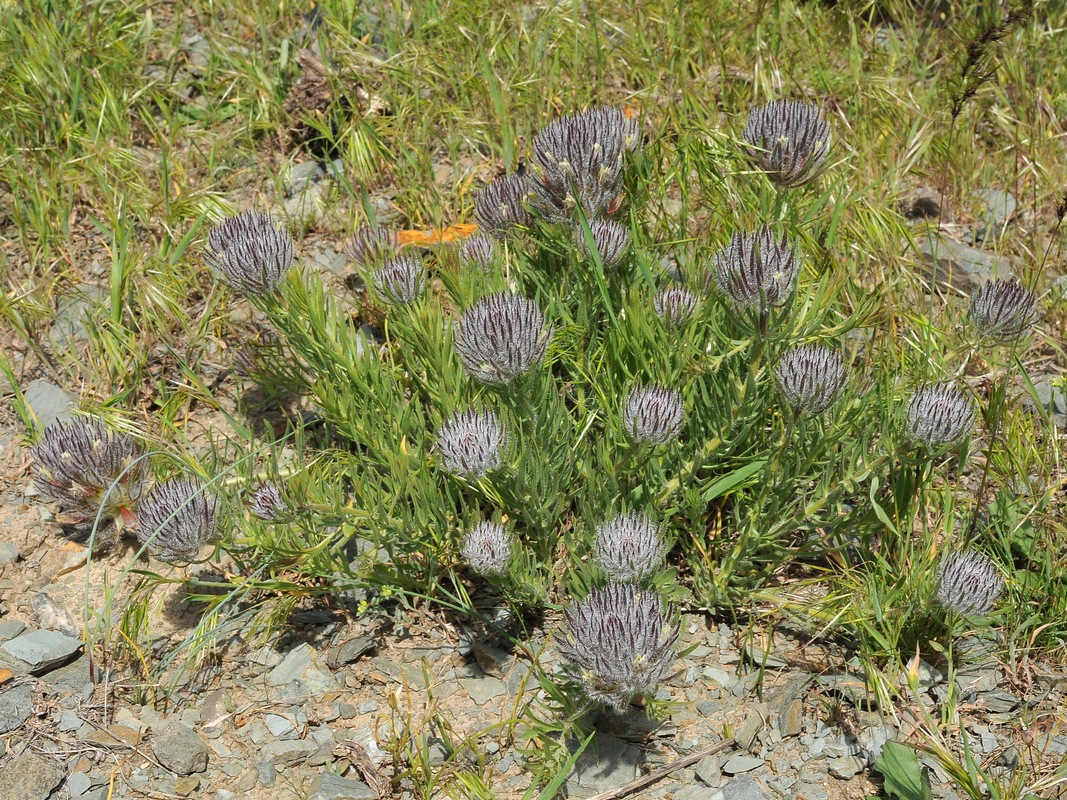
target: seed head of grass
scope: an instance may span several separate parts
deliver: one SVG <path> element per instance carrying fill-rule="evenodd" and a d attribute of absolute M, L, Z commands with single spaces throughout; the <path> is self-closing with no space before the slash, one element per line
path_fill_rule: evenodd
<path fill-rule="evenodd" d="M 491 236 L 479 233 L 465 239 L 459 248 L 459 259 L 464 265 L 478 269 L 487 273 L 492 267 L 497 257 L 497 245 Z"/>
<path fill-rule="evenodd" d="M 801 412 L 809 414 L 820 414 L 829 408 L 847 376 L 841 355 L 836 350 L 817 344 L 807 344 L 791 348 L 783 355 L 775 371 L 779 387 L 789 403 Z"/>
<path fill-rule="evenodd" d="M 612 267 L 619 263 L 628 251 L 630 244 L 630 237 L 628 229 L 612 219 L 596 218 L 589 221 L 589 230 L 594 244 L 600 256 L 602 264 L 606 268 Z M 591 256 L 583 227 L 576 227 L 575 234 L 580 250 L 586 259 Z"/>
<path fill-rule="evenodd" d="M 993 561 L 980 552 L 972 550 L 949 555 L 941 565 L 936 599 L 939 604 L 964 616 L 985 615 L 991 610 L 1003 587 L 1003 580 Z"/>
<path fill-rule="evenodd" d="M 797 101 L 779 100 L 752 109 L 747 118 L 742 138 L 748 143 L 748 156 L 763 169 L 771 181 L 783 188 L 800 186 L 816 177 L 822 170 L 830 145 L 831 134 L 829 124 L 822 109 L 814 105 Z"/>
<path fill-rule="evenodd" d="M 160 558 L 167 561 L 192 560 L 203 545 L 218 536 L 220 502 L 217 496 L 208 492 L 203 483 L 196 479 L 175 478 L 155 486 L 146 495 L 138 510 L 138 539 L 157 550 Z"/>
<path fill-rule="evenodd" d="M 506 383 L 529 370 L 543 358 L 552 335 L 552 329 L 535 302 L 524 297 L 507 293 L 500 293 L 486 296 L 465 312 L 459 321 L 455 335 L 455 348 L 467 372 L 480 381 L 490 384 Z"/>
<path fill-rule="evenodd" d="M 603 213 L 621 193 L 625 152 L 635 149 L 640 143 L 639 121 L 627 118 L 619 108 L 603 107 L 557 119 L 537 133 L 534 142 L 534 157 L 530 182 L 534 192 L 533 206 L 541 216 L 550 221 L 574 220 L 577 207 L 581 207 L 586 217 L 591 219 Z"/>
<path fill-rule="evenodd" d="M 907 411 L 907 435 L 914 441 L 932 450 L 958 443 L 974 429 L 975 413 L 967 396 L 955 386 L 947 384 L 931 384 L 920 387 L 912 396 Z"/>
<path fill-rule="evenodd" d="M 63 509 L 57 519 L 61 524 L 80 525 L 91 523 L 99 512 L 103 521 L 130 519 L 145 489 L 147 479 L 145 461 L 138 461 L 145 452 L 130 436 L 112 431 L 100 420 L 88 417 L 52 423 L 30 451 L 34 461 L 34 485 L 40 495 L 61 505 Z"/>
<path fill-rule="evenodd" d="M 512 539 L 502 524 L 486 521 L 479 524 L 466 534 L 461 554 L 465 561 L 475 572 L 485 575 L 498 575 L 505 572 L 512 553 Z"/>
<path fill-rule="evenodd" d="M 412 303 L 422 295 L 426 284 L 426 271 L 420 256 L 413 254 L 400 254 L 385 261 L 380 269 L 373 272 L 373 281 L 382 299 L 390 305 L 407 305 Z"/>
<path fill-rule="evenodd" d="M 250 499 L 249 510 L 253 516 L 266 521 L 274 521 L 278 519 L 288 511 L 288 507 L 285 501 L 280 487 L 274 483 L 265 483 L 256 487 L 253 491 Z"/>
<path fill-rule="evenodd" d="M 681 394 L 673 389 L 656 386 L 638 386 L 630 391 L 623 406 L 622 413 L 624 428 L 635 442 L 661 444 L 676 438 L 682 429 L 684 413 L 684 408 Z"/>
<path fill-rule="evenodd" d="M 596 560 L 611 581 L 622 583 L 638 582 L 658 568 L 663 558 L 663 544 L 659 535 L 658 526 L 642 512 L 632 512 L 614 518 L 598 527 L 595 549 Z"/>
<path fill-rule="evenodd" d="M 679 325 L 687 321 L 696 309 L 698 302 L 696 296 L 684 287 L 675 285 L 662 288 L 658 291 L 653 300 L 653 306 L 658 316 L 671 325 Z"/>
<path fill-rule="evenodd" d="M 385 228 L 364 226 L 357 230 L 347 243 L 346 248 L 349 255 L 359 267 L 372 270 L 379 268 L 388 260 L 396 256 L 400 250 L 400 244 L 397 234 L 393 231 Z"/>
<path fill-rule="evenodd" d="M 969 307 L 970 317 L 981 337 L 1006 344 L 1014 343 L 1025 337 L 1037 319 L 1035 295 L 1015 281 L 1001 280 L 989 280 L 971 295 Z"/>
<path fill-rule="evenodd" d="M 603 702 L 617 710 L 623 710 L 636 696 L 652 694 L 669 673 L 676 657 L 675 647 L 680 631 L 673 605 L 666 608 L 657 592 L 640 590 L 631 585 L 614 583 L 593 591 L 585 600 L 574 604 L 564 611 L 565 621 L 564 630 L 557 642 L 558 651 L 580 683 L 590 699 Z"/>
<path fill-rule="evenodd" d="M 275 228 L 269 216 L 248 210 L 226 220 L 210 230 L 207 249 L 204 255 L 205 262 L 224 282 L 237 291 L 246 295 L 270 294 L 277 291 L 294 258 L 293 241 L 288 234 Z"/>
<path fill-rule="evenodd" d="M 437 437 L 437 450 L 442 459 L 445 469 L 452 473 L 478 478 L 502 465 L 508 439 L 506 430 L 495 413 L 488 410 L 478 411 L 471 410 L 457 413 L 442 425 Z"/>
<path fill-rule="evenodd" d="M 525 175 L 514 174 L 497 177 L 484 187 L 475 200 L 475 217 L 481 229 L 497 238 L 503 238 L 517 226 L 529 227 L 532 223 L 532 218 L 526 207 L 531 191 L 530 185 Z"/>
<path fill-rule="evenodd" d="M 779 237 L 766 227 L 753 232 L 734 232 L 728 246 L 719 251 L 714 260 L 714 273 L 720 291 L 741 307 L 763 310 L 784 305 L 793 292 L 800 267 L 800 258 L 784 233 Z"/>

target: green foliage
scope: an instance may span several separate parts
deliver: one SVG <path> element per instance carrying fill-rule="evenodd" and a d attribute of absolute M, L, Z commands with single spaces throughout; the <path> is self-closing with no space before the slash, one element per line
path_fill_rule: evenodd
<path fill-rule="evenodd" d="M 873 766 L 883 775 L 885 795 L 892 800 L 932 800 L 933 797 L 927 770 L 920 762 L 916 751 L 912 748 L 895 741 L 888 741 L 884 746 L 881 754 Z"/>

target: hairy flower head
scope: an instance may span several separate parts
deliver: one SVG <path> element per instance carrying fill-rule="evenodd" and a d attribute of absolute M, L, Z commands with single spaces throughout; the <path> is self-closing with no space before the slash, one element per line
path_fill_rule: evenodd
<path fill-rule="evenodd" d="M 1003 580 L 991 559 L 979 552 L 974 550 L 950 554 L 941 565 L 936 598 L 939 604 L 964 616 L 985 615 L 991 610 L 1003 587 Z"/>
<path fill-rule="evenodd" d="M 497 247 L 495 241 L 490 235 L 480 233 L 469 237 L 460 245 L 458 254 L 460 260 L 464 265 L 474 267 L 482 271 L 487 272 L 491 269 L 497 257 Z"/>
<path fill-rule="evenodd" d="M 202 546 L 217 536 L 220 508 L 219 498 L 207 490 L 203 483 L 196 479 L 176 478 L 154 486 L 144 498 L 138 513 L 138 540 L 158 550 L 163 560 L 191 560 Z"/>
<path fill-rule="evenodd" d="M 623 427 L 635 442 L 661 444 L 676 438 L 682 429 L 684 410 L 681 394 L 677 390 L 652 385 L 634 387 L 628 395 L 622 409 Z"/>
<path fill-rule="evenodd" d="M 484 383 L 495 384 L 506 383 L 529 370 L 544 357 L 553 330 L 535 302 L 524 297 L 507 293 L 498 293 L 483 298 L 466 311 L 459 321 L 455 335 L 455 348 L 467 372 Z"/>
<path fill-rule="evenodd" d="M 640 590 L 629 584 L 614 583 L 594 591 L 585 599 L 566 608 L 564 630 L 557 641 L 557 648 L 590 699 L 603 702 L 620 711 L 637 696 L 652 694 L 669 673 L 676 657 L 675 647 L 681 629 L 674 620 L 676 609 L 672 606 L 666 608 L 657 592 Z"/>
<path fill-rule="evenodd" d="M 935 449 L 957 443 L 972 431 L 975 423 L 975 413 L 967 396 L 955 386 L 947 384 L 930 384 L 921 387 L 912 395 L 907 411 L 907 434 L 912 440 L 929 448 Z"/>
<path fill-rule="evenodd" d="M 614 220 L 600 218 L 596 218 L 589 221 L 589 231 L 602 263 L 605 268 L 613 267 L 620 262 L 630 247 L 630 236 L 627 228 Z M 575 226 L 575 236 L 580 251 L 586 259 L 591 257 L 584 229 L 579 226 Z"/>
<path fill-rule="evenodd" d="M 1016 342 L 1026 335 L 1037 319 L 1035 295 L 1015 281 L 999 280 L 989 280 L 971 295 L 969 307 L 970 316 L 981 337 L 1004 343 Z"/>
<path fill-rule="evenodd" d="M 659 289 L 653 300 L 653 306 L 658 316 L 670 325 L 678 325 L 686 321 L 695 311 L 698 302 L 696 296 L 686 288 L 682 286 L 673 285 Z"/>
<path fill-rule="evenodd" d="M 821 172 L 830 146 L 831 132 L 824 113 L 818 106 L 798 101 L 778 100 L 752 109 L 747 117 L 743 137 L 748 145 L 748 154 L 766 173 L 769 179 L 780 187 L 796 187 L 808 182 Z"/>
<path fill-rule="evenodd" d="M 447 470 L 451 473 L 479 477 L 501 466 L 507 445 L 507 432 L 495 413 L 488 410 L 478 411 L 470 410 L 457 413 L 441 426 L 437 439 L 437 449 Z"/>
<path fill-rule="evenodd" d="M 846 376 L 846 372 L 841 355 L 836 350 L 817 344 L 807 344 L 793 347 L 783 355 L 775 371 L 779 386 L 789 403 L 802 412 L 810 414 L 820 414 L 830 407 Z"/>
<path fill-rule="evenodd" d="M 373 280 L 378 292 L 383 300 L 392 305 L 407 305 L 412 303 L 422 295 L 426 284 L 426 270 L 420 257 L 415 254 L 401 254 L 386 260 L 381 267 L 373 273 Z"/>
<path fill-rule="evenodd" d="M 479 524 L 466 535 L 462 551 L 463 558 L 474 571 L 484 575 L 494 575 L 504 573 L 512 552 L 512 539 L 502 524 L 486 521 Z"/>
<path fill-rule="evenodd" d="M 387 261 L 397 256 L 400 251 L 399 238 L 395 232 L 385 228 L 364 226 L 357 230 L 347 245 L 347 250 L 349 254 L 359 267 L 370 270 L 380 269 Z"/>
<path fill-rule="evenodd" d="M 530 187 L 525 175 L 514 174 L 497 177 L 484 187 L 475 200 L 475 217 L 481 229 L 497 238 L 502 238 L 517 226 L 529 226 L 533 220 L 526 208 L 527 199 L 530 194 Z"/>
<path fill-rule="evenodd" d="M 205 262 L 222 280 L 234 289 L 246 295 L 270 294 L 276 291 L 294 259 L 293 241 L 288 234 L 275 228 L 269 216 L 248 210 L 226 220 L 210 230 L 207 249 L 204 254 Z"/>
<path fill-rule="evenodd" d="M 632 512 L 614 518 L 598 526 L 595 548 L 596 560 L 610 580 L 623 583 L 640 581 L 658 568 L 663 559 L 664 549 L 657 525 L 643 512 Z"/>
<path fill-rule="evenodd" d="M 720 291 L 740 306 L 761 310 L 784 305 L 793 292 L 800 267 L 800 259 L 785 233 L 778 237 L 769 228 L 762 228 L 754 232 L 734 232 L 728 246 L 719 251 L 714 261 L 714 273 Z"/>

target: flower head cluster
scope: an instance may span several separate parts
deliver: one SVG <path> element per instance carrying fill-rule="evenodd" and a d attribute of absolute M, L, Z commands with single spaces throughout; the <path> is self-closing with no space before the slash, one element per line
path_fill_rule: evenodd
<path fill-rule="evenodd" d="M 133 517 L 132 510 L 144 491 L 146 480 L 143 449 L 130 437 L 110 430 L 98 419 L 78 418 L 68 422 L 62 421 L 51 424 L 30 451 L 34 461 L 34 486 L 42 496 L 64 507 L 58 519 L 62 524 L 77 526 L 93 523 L 99 511 L 102 521 L 115 520 L 119 522 Z"/>
<path fill-rule="evenodd" d="M 551 221 L 573 221 L 579 205 L 588 219 L 601 215 L 620 194 L 625 153 L 636 148 L 640 140 L 639 121 L 626 117 L 619 108 L 602 107 L 557 119 L 541 130 L 535 137 L 530 183 L 534 193 L 533 206 L 543 217 Z"/>
<path fill-rule="evenodd" d="M 659 290 L 653 300 L 653 306 L 658 316 L 671 325 L 678 325 L 686 321 L 695 311 L 697 304 L 697 297 L 683 286 L 668 286 Z"/>
<path fill-rule="evenodd" d="M 975 419 L 973 407 L 965 394 L 954 386 L 946 384 L 931 384 L 920 387 L 912 396 L 907 411 L 907 434 L 913 440 L 929 448 L 934 449 L 957 443 L 973 430 Z"/>
<path fill-rule="evenodd" d="M 846 377 L 846 372 L 841 355 L 836 350 L 817 344 L 794 346 L 783 355 L 775 371 L 779 386 L 789 403 L 801 412 L 818 415 L 829 408 Z"/>
<path fill-rule="evenodd" d="M 529 226 L 533 221 L 526 207 L 527 199 L 530 194 L 530 187 L 525 175 L 513 174 L 498 177 L 485 186 L 475 200 L 475 216 L 481 229 L 498 238 L 503 238 L 516 226 Z"/>
<path fill-rule="evenodd" d="M 441 426 L 437 439 L 437 449 L 447 470 L 451 473 L 479 477 L 501 466 L 507 446 L 507 432 L 495 413 L 489 410 L 479 411 L 471 410 L 457 413 Z"/>
<path fill-rule="evenodd" d="M 613 220 L 601 218 L 595 218 L 589 221 L 589 232 L 604 267 L 609 268 L 619 263 L 625 255 L 630 245 L 629 229 Z M 575 233 L 579 249 L 587 259 L 591 256 L 584 228 L 576 226 Z"/>
<path fill-rule="evenodd" d="M 348 252 L 357 265 L 365 269 L 377 269 L 393 258 L 399 253 L 400 245 L 397 234 L 393 231 L 380 227 L 362 227 L 356 231 L 347 246 Z"/>
<path fill-rule="evenodd" d="M 193 558 L 202 545 L 214 539 L 218 533 L 220 504 L 217 496 L 208 492 L 200 480 L 176 478 L 155 486 L 145 497 L 140 507 L 138 517 L 138 540 L 156 548 L 164 560 L 187 560 Z"/>
<path fill-rule="evenodd" d="M 1016 282 L 1004 280 L 992 280 L 986 282 L 971 295 L 969 309 L 971 318 L 982 337 L 1006 343 L 1014 342 L 1025 336 L 1037 319 L 1035 295 Z"/>
<path fill-rule="evenodd" d="M 949 555 L 941 565 L 936 598 L 939 604 L 964 616 L 985 615 L 991 610 L 1003 587 L 1003 580 L 992 561 L 979 551 L 966 551 Z"/>
<path fill-rule="evenodd" d="M 624 427 L 635 442 L 661 444 L 671 440 L 678 436 L 683 425 L 684 408 L 681 394 L 673 389 L 656 386 L 638 386 L 630 391 L 623 406 L 622 413 Z"/>
<path fill-rule="evenodd" d="M 753 232 L 734 232 L 728 245 L 718 253 L 714 262 L 714 273 L 720 291 L 740 306 L 762 310 L 784 305 L 792 294 L 801 263 L 795 250 L 784 233 L 779 237 L 766 227 Z"/>
<path fill-rule="evenodd" d="M 765 170 L 769 179 L 781 187 L 794 187 L 802 185 L 817 176 L 822 169 L 829 150 L 831 136 L 829 124 L 821 108 L 804 102 L 779 100 L 752 109 L 747 117 L 743 137 L 748 145 L 749 156 Z"/>
<path fill-rule="evenodd" d="M 639 590 L 631 585 L 614 583 L 594 591 L 584 600 L 565 610 L 565 630 L 556 643 L 560 654 L 573 670 L 589 697 L 621 711 L 635 696 L 653 693 L 660 682 L 666 678 L 676 656 L 675 647 L 680 631 L 673 605 L 666 608 L 657 592 Z"/>
<path fill-rule="evenodd" d="M 212 229 L 208 238 L 208 249 L 204 255 L 205 262 L 227 284 L 241 293 L 255 295 L 276 292 L 294 259 L 293 243 L 289 235 L 275 228 L 269 216 L 250 211 L 241 213 L 224 221 Z"/>
<path fill-rule="evenodd" d="M 639 581 L 656 570 L 663 558 L 663 544 L 660 538 L 657 525 L 642 512 L 631 512 L 614 518 L 598 527 L 595 549 L 596 560 L 610 580 L 623 583 Z"/>
<path fill-rule="evenodd" d="M 479 524 L 466 535 L 461 553 L 465 561 L 476 573 L 487 575 L 502 574 L 506 569 L 512 550 L 512 539 L 502 524 L 487 521 Z"/>
<path fill-rule="evenodd" d="M 485 383 L 498 384 L 506 383 L 527 371 L 543 358 L 552 334 L 552 329 L 535 302 L 521 296 L 505 293 L 486 296 L 465 312 L 459 321 L 455 336 L 455 348 L 465 368 L 472 376 Z"/>
<path fill-rule="evenodd" d="M 494 240 L 491 236 L 479 233 L 465 239 L 459 248 L 459 259 L 465 265 L 475 267 L 488 273 L 495 261 L 497 256 L 497 248 Z"/>
<path fill-rule="evenodd" d="M 392 305 L 407 305 L 415 301 L 422 295 L 426 282 L 426 271 L 421 259 L 416 254 L 402 254 L 387 259 L 380 268 L 373 273 L 373 281 L 383 300 Z"/>
<path fill-rule="evenodd" d="M 288 507 L 285 501 L 279 486 L 274 483 L 264 483 L 255 488 L 252 494 L 249 506 L 250 513 L 257 518 L 267 521 L 274 521 L 278 519 L 288 511 Z"/>

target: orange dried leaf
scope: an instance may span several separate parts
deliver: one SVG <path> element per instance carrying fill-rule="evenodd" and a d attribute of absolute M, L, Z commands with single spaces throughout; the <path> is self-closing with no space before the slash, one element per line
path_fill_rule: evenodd
<path fill-rule="evenodd" d="M 14 674 L 11 670 L 7 669 L 0 669 L 0 685 L 4 684 L 13 678 Z"/>
<path fill-rule="evenodd" d="M 451 225 L 444 229 L 433 229 L 429 231 L 403 230 L 396 234 L 401 245 L 413 244 L 419 246 L 425 246 L 453 242 L 466 238 L 474 233 L 477 229 L 477 224 L 463 223 Z"/>

